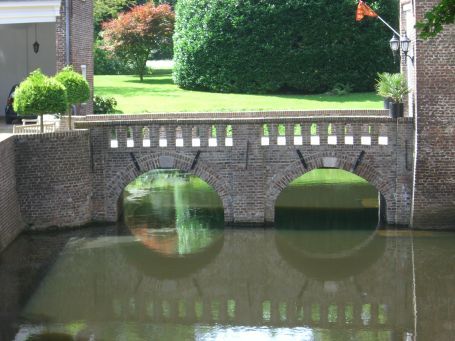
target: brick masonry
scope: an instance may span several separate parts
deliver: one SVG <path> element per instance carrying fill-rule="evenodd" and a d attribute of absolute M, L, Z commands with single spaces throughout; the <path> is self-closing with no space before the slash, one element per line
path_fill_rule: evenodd
<path fill-rule="evenodd" d="M 90 139 L 87 131 L 77 131 L 35 135 L 15 136 L 16 170 L 16 185 L 22 217 L 28 229 L 39 229 L 51 227 L 81 226 L 91 221 L 91 197 L 92 193 L 90 157 Z"/>
<path fill-rule="evenodd" d="M 294 179 L 313 169 L 322 167 L 339 168 L 355 173 L 372 183 L 383 195 L 388 223 L 409 224 L 411 202 L 413 127 L 413 119 L 401 119 L 396 121 L 384 116 L 310 116 L 306 113 L 296 113 L 292 116 L 278 118 L 274 113 L 262 113 L 262 117 L 254 115 L 228 119 L 224 114 L 213 114 L 213 118 L 201 118 L 197 115 L 183 115 L 171 118 L 160 115 L 148 115 L 142 119 L 129 116 L 116 116 L 116 120 L 105 120 L 101 117 L 92 117 L 97 121 L 79 120 L 76 127 L 90 129 L 93 157 L 93 219 L 103 221 L 117 221 L 120 212 L 119 203 L 123 189 L 140 174 L 157 168 L 173 168 L 193 173 L 212 185 L 222 200 L 225 212 L 225 222 L 230 225 L 257 224 L 261 225 L 273 223 L 275 202 L 282 190 Z M 264 124 L 269 125 L 269 146 L 261 145 L 261 130 Z M 310 127 L 314 123 L 318 128 L 319 145 L 311 145 Z M 278 145 L 278 127 L 282 123 L 286 129 L 286 145 Z M 294 127 L 298 123 L 302 128 L 301 145 L 294 145 Z M 225 146 L 226 128 L 231 125 L 233 133 L 233 147 Z M 216 146 L 210 146 L 209 142 L 212 126 L 216 127 Z M 191 146 L 195 128 L 199 131 L 200 146 Z M 337 144 L 329 144 L 329 125 L 332 131 L 330 139 L 337 138 Z M 353 144 L 345 144 L 345 136 L 353 136 Z M 387 137 L 387 145 L 379 144 L 379 137 Z M 166 141 L 166 147 L 160 147 L 159 138 Z M 363 138 L 371 139 L 371 144 L 362 143 Z M 151 146 L 144 146 L 144 134 Z M 112 138 L 119 145 L 111 149 Z M 180 138 L 184 146 L 178 146 L 176 141 Z M 304 161 L 300 159 L 297 150 L 301 153 Z"/>
<path fill-rule="evenodd" d="M 87 81 L 89 82 L 93 97 L 93 85 L 94 65 L 93 46 L 94 42 L 93 27 L 93 0 L 68 0 L 69 6 L 68 12 L 65 7 L 65 0 L 62 0 L 60 15 L 57 19 L 56 32 L 56 41 L 57 71 L 65 66 L 67 58 L 66 53 L 66 19 L 66 13 L 69 12 L 70 28 L 70 39 L 69 60 L 77 72 L 82 72 L 81 65 L 86 65 L 87 69 Z M 91 98 L 87 103 L 78 108 L 79 114 L 84 115 L 93 113 L 93 104 Z"/>
<path fill-rule="evenodd" d="M 413 202 L 412 226 L 416 228 L 455 228 L 455 58 L 455 25 L 444 26 L 444 31 L 436 37 L 428 40 L 415 39 L 416 33 L 411 31 L 408 35 L 414 40 L 415 67 L 414 67 L 416 107 L 415 133 L 416 137 L 414 186 Z M 439 2 L 438 0 L 419 1 L 411 2 L 402 0 L 402 5 L 410 4 L 417 20 L 422 20 L 426 12 Z M 402 28 L 406 23 L 402 15 Z"/>
<path fill-rule="evenodd" d="M 16 174 L 15 159 L 14 138 L 11 137 L 0 142 L 0 226 L 0 251 L 2 251 L 22 230 L 24 226 L 20 215 L 18 196 L 16 190 Z"/>

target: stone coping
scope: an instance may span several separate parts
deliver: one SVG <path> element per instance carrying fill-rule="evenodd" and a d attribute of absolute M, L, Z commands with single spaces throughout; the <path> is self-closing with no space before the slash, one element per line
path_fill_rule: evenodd
<path fill-rule="evenodd" d="M 414 119 L 410 117 L 395 119 L 385 116 L 346 116 L 292 116 L 278 117 L 274 116 L 250 117 L 195 117 L 163 117 L 155 116 L 154 118 L 144 117 L 141 119 L 133 119 L 124 117 L 114 120 L 91 120 L 96 117 L 89 116 L 86 120 L 75 122 L 76 128 L 87 128 L 99 126 L 122 126 L 172 124 L 257 124 L 274 123 L 278 124 L 291 123 L 300 123 L 304 122 L 313 123 L 323 122 L 362 123 L 386 123 L 390 124 L 394 123 L 405 124 L 413 123 Z"/>

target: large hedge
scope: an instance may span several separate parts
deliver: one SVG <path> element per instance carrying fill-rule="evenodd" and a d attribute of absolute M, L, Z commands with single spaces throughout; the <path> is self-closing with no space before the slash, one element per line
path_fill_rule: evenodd
<path fill-rule="evenodd" d="M 357 0 L 179 0 L 176 7 L 177 17 L 174 39 L 174 80 L 181 88 L 200 89 L 222 92 L 238 92 L 261 93 L 283 91 L 295 91 L 307 93 L 319 93 L 332 89 L 337 83 L 350 84 L 354 91 L 373 90 L 377 72 L 395 71 L 399 65 L 394 63 L 388 43 L 392 34 L 378 19 L 366 18 L 361 22 L 354 21 Z M 370 5 L 386 20 L 397 27 L 399 9 L 397 0 L 377 0 Z"/>

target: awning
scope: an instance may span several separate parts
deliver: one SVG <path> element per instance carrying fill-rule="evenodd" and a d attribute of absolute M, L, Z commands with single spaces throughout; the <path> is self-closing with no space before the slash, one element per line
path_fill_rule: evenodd
<path fill-rule="evenodd" d="M 61 0 L 0 0 L 0 24 L 36 23 L 51 22 L 55 22 L 60 13 Z"/>

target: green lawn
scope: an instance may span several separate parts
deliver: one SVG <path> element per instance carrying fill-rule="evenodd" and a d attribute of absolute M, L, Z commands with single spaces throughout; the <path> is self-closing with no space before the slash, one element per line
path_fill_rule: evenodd
<path fill-rule="evenodd" d="M 156 70 L 154 75 L 146 78 L 141 83 L 138 77 L 132 76 L 95 76 L 95 95 L 115 97 L 118 102 L 118 109 L 124 113 L 159 112 L 191 112 L 244 111 L 282 110 L 342 109 L 382 109 L 382 99 L 373 93 L 356 93 L 345 96 L 272 94 L 268 95 L 224 94 L 183 90 L 173 84 L 171 70 Z"/>

